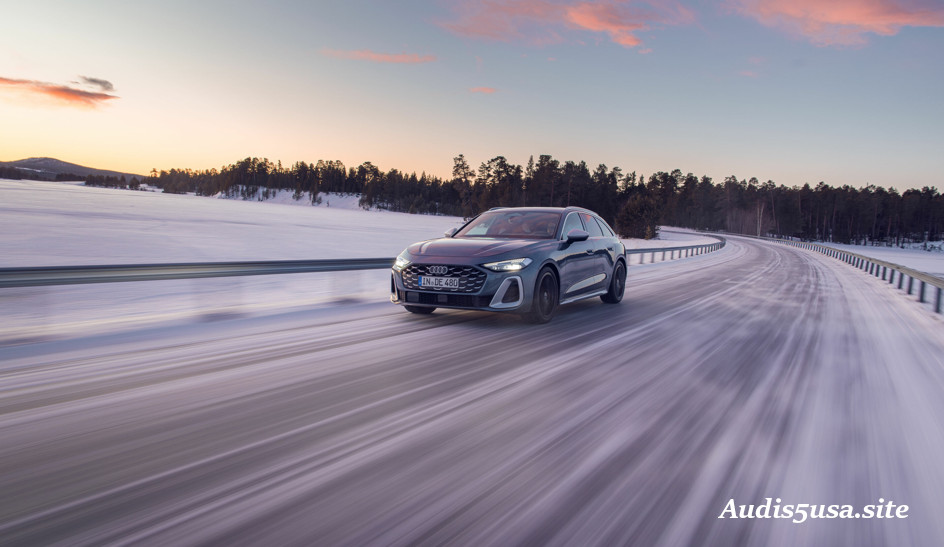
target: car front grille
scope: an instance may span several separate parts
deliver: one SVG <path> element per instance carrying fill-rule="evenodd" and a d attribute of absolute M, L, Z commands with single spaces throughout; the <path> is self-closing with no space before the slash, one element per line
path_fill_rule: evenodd
<path fill-rule="evenodd" d="M 403 282 L 406 288 L 411 289 L 435 292 L 466 293 L 474 293 L 480 291 L 486 280 L 487 274 L 473 266 L 451 265 L 412 264 L 402 271 Z M 419 282 L 420 276 L 446 277 L 459 278 L 459 288 L 442 288 L 420 287 Z M 445 266 L 446 273 L 432 273 L 428 270 L 434 266 L 441 267 Z"/>

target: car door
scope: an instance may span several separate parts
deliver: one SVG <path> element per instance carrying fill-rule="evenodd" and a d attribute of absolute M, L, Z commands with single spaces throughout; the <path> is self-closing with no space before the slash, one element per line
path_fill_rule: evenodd
<path fill-rule="evenodd" d="M 625 248 L 620 241 L 617 235 L 607 223 L 598 216 L 593 216 L 599 225 L 603 233 L 603 240 L 607 254 L 604 269 L 605 272 L 609 273 L 613 272 L 617 260 L 625 254 Z"/>
<path fill-rule="evenodd" d="M 572 212 L 565 218 L 561 235 L 563 243 L 559 263 L 561 278 L 560 296 L 562 301 L 579 296 L 591 290 L 595 284 L 593 279 L 597 272 L 596 258 L 594 254 L 594 243 L 590 240 L 566 243 L 567 234 L 574 229 L 586 231 L 586 227 L 577 212 Z"/>
<path fill-rule="evenodd" d="M 591 214 L 581 212 L 579 214 L 590 236 L 588 240 L 589 246 L 589 252 L 592 258 L 591 262 L 588 266 L 588 272 L 594 281 L 588 285 L 588 292 L 594 292 L 605 289 L 608 283 L 608 279 L 612 269 L 609 265 L 610 257 L 609 241 L 599 224 Z"/>

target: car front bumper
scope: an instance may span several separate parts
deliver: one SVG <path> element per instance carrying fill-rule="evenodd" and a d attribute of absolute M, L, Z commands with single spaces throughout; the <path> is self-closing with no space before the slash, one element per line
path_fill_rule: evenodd
<path fill-rule="evenodd" d="M 402 305 L 443 308 L 465 309 L 489 311 L 523 313 L 530 309 L 532 292 L 525 287 L 533 287 L 534 281 L 522 271 L 505 273 L 488 272 L 481 288 L 473 292 L 463 292 L 444 290 L 429 290 L 420 288 L 414 283 L 405 282 L 403 272 L 394 269 L 391 273 L 391 302 Z"/>

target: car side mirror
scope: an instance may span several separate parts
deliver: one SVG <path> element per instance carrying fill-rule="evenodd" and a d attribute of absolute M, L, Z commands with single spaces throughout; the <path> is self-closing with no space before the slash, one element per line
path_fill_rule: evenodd
<path fill-rule="evenodd" d="M 571 243 L 575 242 L 586 241 L 589 237 L 589 233 L 583 230 L 578 229 L 574 229 L 567 233 L 566 239 L 567 243 Z"/>
<path fill-rule="evenodd" d="M 452 237 L 458 230 L 458 229 L 454 227 L 444 232 L 445 237 Z"/>

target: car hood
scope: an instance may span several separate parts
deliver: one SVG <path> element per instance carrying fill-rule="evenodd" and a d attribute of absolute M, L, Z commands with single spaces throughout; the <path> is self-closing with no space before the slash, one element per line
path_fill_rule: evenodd
<path fill-rule="evenodd" d="M 545 244 L 550 240 L 474 238 L 441 238 L 413 244 L 408 248 L 408 252 L 415 257 L 489 257 Z"/>

